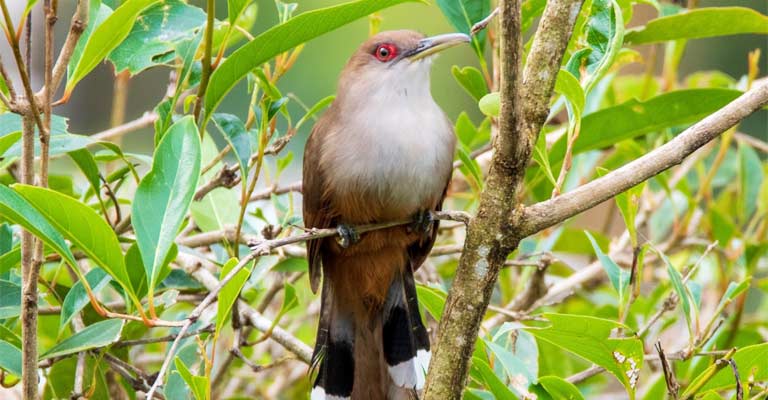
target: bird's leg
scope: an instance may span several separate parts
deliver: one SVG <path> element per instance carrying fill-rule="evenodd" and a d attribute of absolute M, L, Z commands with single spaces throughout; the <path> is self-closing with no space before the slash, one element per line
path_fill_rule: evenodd
<path fill-rule="evenodd" d="M 360 236 L 353 226 L 348 225 L 344 224 L 339 224 L 337 227 L 337 231 L 340 238 L 338 242 L 342 248 L 347 248 L 351 245 L 356 243 L 360 240 Z"/>
<path fill-rule="evenodd" d="M 430 236 L 433 226 L 434 219 L 430 210 L 420 210 L 414 214 L 412 218 L 413 222 L 408 226 L 408 232 L 418 232 L 422 233 L 426 236 Z"/>

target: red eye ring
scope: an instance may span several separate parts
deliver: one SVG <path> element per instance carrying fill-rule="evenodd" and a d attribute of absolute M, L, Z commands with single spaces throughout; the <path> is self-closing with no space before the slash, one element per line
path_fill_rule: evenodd
<path fill-rule="evenodd" d="M 397 47 L 392 44 L 387 43 L 381 44 L 377 46 L 374 52 L 374 56 L 381 62 L 385 62 L 389 61 L 393 59 L 397 56 Z"/>

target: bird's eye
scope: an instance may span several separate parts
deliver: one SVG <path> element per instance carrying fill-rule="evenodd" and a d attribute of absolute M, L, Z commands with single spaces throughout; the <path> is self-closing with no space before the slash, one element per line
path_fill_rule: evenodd
<path fill-rule="evenodd" d="M 376 47 L 374 54 L 377 59 L 382 62 L 386 62 L 392 60 L 397 54 L 397 49 L 394 45 L 390 44 L 381 44 Z"/>

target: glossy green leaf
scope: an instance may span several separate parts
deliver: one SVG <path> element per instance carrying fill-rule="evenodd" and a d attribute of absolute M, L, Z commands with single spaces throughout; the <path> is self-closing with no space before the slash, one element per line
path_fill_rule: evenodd
<path fill-rule="evenodd" d="M 484 339 L 487 348 L 495 358 L 494 364 L 500 364 L 504 371 L 511 381 L 515 382 L 516 387 L 526 389 L 530 383 L 535 383 L 537 378 L 517 356 L 507 349 L 498 344 L 488 340 Z"/>
<path fill-rule="evenodd" d="M 0 138 L 14 132 L 20 132 L 22 129 L 22 119 L 20 115 L 8 112 L 6 113 L 0 114 Z M 51 128 L 51 135 L 54 136 L 70 133 L 68 131 L 68 118 L 57 115 L 52 115 Z M 36 133 L 38 132 L 36 127 Z"/>
<path fill-rule="evenodd" d="M 13 247 L 14 242 L 13 231 L 11 227 L 6 223 L 0 223 L 0 255 L 10 252 Z"/>
<path fill-rule="evenodd" d="M 155 152 L 152 169 L 142 180 L 137 189 L 132 207 L 133 223 L 136 234 L 136 238 L 147 274 L 149 293 L 154 293 L 161 267 L 174 242 L 191 202 L 197 185 L 201 166 L 201 147 L 198 130 L 191 116 L 187 116 L 172 125 L 159 144 Z"/>
<path fill-rule="evenodd" d="M 584 400 L 583 396 L 576 386 L 569 382 L 557 376 L 545 376 L 540 378 L 539 377 L 539 382 L 552 397 L 553 399 L 572 400 Z"/>
<path fill-rule="evenodd" d="M 0 320 L 20 316 L 21 292 L 21 286 L 12 282 L 4 280 L 0 280 Z"/>
<path fill-rule="evenodd" d="M 303 117 L 297 122 L 294 128 L 297 130 L 305 123 L 311 118 L 312 118 L 320 111 L 331 104 L 335 98 L 335 96 L 327 96 L 316 103 L 311 107 L 307 111 Z"/>
<path fill-rule="evenodd" d="M 230 314 L 230 312 L 242 289 L 247 281 L 254 263 L 250 261 L 246 266 L 238 271 L 235 275 L 221 290 L 218 296 L 216 330 L 215 330 L 217 338 Z M 228 275 L 233 268 L 238 264 L 237 258 L 232 258 L 224 264 L 221 270 L 220 277 L 222 278 Z"/>
<path fill-rule="evenodd" d="M 740 348 L 734 353 L 732 358 L 736 364 L 739 372 L 742 384 L 749 382 L 761 382 L 768 379 L 768 363 L 764 362 L 768 359 L 768 343 L 761 343 Z M 733 372 L 730 366 L 727 365 L 721 369 L 702 386 L 698 393 L 702 393 L 711 390 L 723 390 L 735 387 L 735 381 Z M 713 363 L 710 367 L 694 379 L 688 386 L 688 388 L 694 387 L 702 379 L 707 379 L 712 370 L 719 367 Z M 685 397 L 691 394 L 687 390 L 682 393 L 681 398 Z"/>
<path fill-rule="evenodd" d="M 611 146 L 621 141 L 666 128 L 693 123 L 720 109 L 740 95 L 739 91 L 724 89 L 690 89 L 671 92 L 643 101 L 631 100 L 620 105 L 604 109 L 585 116 L 582 121 L 580 136 L 573 148 L 574 155 L 587 151 Z M 550 160 L 561 162 L 565 153 L 567 138 L 562 137 L 550 149 Z"/>
<path fill-rule="evenodd" d="M 704 38 L 709 37 L 740 34 L 768 34 L 768 17 L 759 13 L 752 9 L 740 7 L 706 7 L 652 20 L 644 26 L 635 29 L 627 33 L 625 41 L 629 44 L 636 44 L 653 43 L 671 40 Z"/>
<path fill-rule="evenodd" d="M 436 0 L 437 4 L 450 23 L 461 33 L 469 34 L 473 25 L 487 17 L 491 11 L 491 4 L 490 0 Z M 485 43 L 485 31 L 480 31 L 478 34 L 473 36 L 473 44 L 478 54 L 482 54 Z"/>
<path fill-rule="evenodd" d="M 192 373 L 185 364 L 179 357 L 175 357 L 175 363 L 177 370 L 191 390 L 196 400 L 207 400 L 209 392 L 209 379 L 205 376 L 201 376 L 193 375 Z"/>
<path fill-rule="evenodd" d="M 461 68 L 455 65 L 450 69 L 457 82 L 463 87 L 465 91 L 477 101 L 480 101 L 489 92 L 484 78 L 483 77 L 481 72 L 476 68 L 468 66 Z"/>
<path fill-rule="evenodd" d="M 227 188 L 217 188 L 210 192 L 202 199 L 198 201 L 193 201 L 190 207 L 190 211 L 196 225 L 204 232 L 224 229 L 226 227 L 236 224 L 239 214 L 239 202 L 237 193 L 235 190 Z M 209 165 L 216 156 L 218 155 L 219 151 L 211 135 L 204 135 L 201 145 L 202 145 L 201 157 L 202 161 L 201 165 Z M 202 181 L 206 182 L 213 178 L 219 172 L 218 168 L 212 168 L 201 177 Z"/>
<path fill-rule="evenodd" d="M 212 120 L 223 134 L 225 139 L 233 150 L 240 166 L 241 172 L 241 176 L 248 176 L 248 167 L 251 156 L 251 137 L 246 128 L 244 123 L 235 115 L 223 113 L 217 113 L 212 115 Z M 245 185 L 246 181 L 242 179 L 242 184 Z"/>
<path fill-rule="evenodd" d="M 205 95 L 205 112 L 208 117 L 234 85 L 255 68 L 277 55 L 307 41 L 362 17 L 391 6 L 413 0 L 358 0 L 344 4 L 311 11 L 301 14 L 262 33 L 230 55 L 225 61 L 221 63 L 211 76 L 208 88 Z"/>
<path fill-rule="evenodd" d="M 502 399 L 506 400 L 517 399 L 513 392 L 508 388 L 494 372 L 487 362 L 478 357 L 473 357 L 472 362 L 472 367 L 477 369 L 484 382 L 484 386 L 490 390 L 490 391 L 496 399 Z"/>
<path fill-rule="evenodd" d="M 638 338 L 619 338 L 611 337 L 611 331 L 617 328 L 628 329 L 623 325 L 613 321 L 588 316 L 546 313 L 544 317 L 550 321 L 551 325 L 546 328 L 526 328 L 529 332 L 538 338 L 579 356 L 604 368 L 618 379 L 625 387 L 631 399 L 634 399 L 638 376 L 643 360 L 643 344 Z"/>
<path fill-rule="evenodd" d="M 83 173 L 91 186 L 94 193 L 98 196 L 100 196 L 101 181 L 98 166 L 91 152 L 86 149 L 81 149 L 68 153 L 69 155 Z"/>
<path fill-rule="evenodd" d="M 228 19 L 230 24 L 233 25 L 236 23 L 238 18 L 252 0 L 227 0 L 228 8 Z"/>
<path fill-rule="evenodd" d="M 752 278 L 750 277 L 739 283 L 730 282 L 717 307 L 716 307 L 714 315 L 718 315 L 738 296 L 744 292 L 749 288 Z"/>
<path fill-rule="evenodd" d="M 99 26 L 112 14 L 113 10 L 108 6 L 103 4 L 101 0 L 91 0 L 89 6 L 89 15 L 88 22 L 75 47 L 67 67 L 67 76 L 71 78 L 75 68 L 79 63 L 82 57 L 84 48 L 95 28 Z"/>
<path fill-rule="evenodd" d="M 107 222 L 91 208 L 68 196 L 48 189 L 34 186 L 17 184 L 13 188 L 23 196 L 42 214 L 69 240 L 81 250 L 92 260 L 114 278 L 129 293 L 133 293 L 128 273 L 124 263 L 123 254 L 116 235 Z M 139 299 L 133 298 L 135 303 Z"/>
<path fill-rule="evenodd" d="M 436 288 L 421 285 L 417 285 L 417 295 L 419 302 L 436 321 L 440 321 L 445 303 L 447 295 L 444 291 Z"/>
<path fill-rule="evenodd" d="M 178 0 L 165 0 L 147 8 L 138 16 L 140 23 L 134 24 L 132 29 L 126 38 L 109 54 L 108 58 L 114 65 L 117 72 L 127 70 L 134 75 L 148 68 L 170 62 L 175 58 L 174 51 L 177 43 L 192 39 L 198 31 L 203 29 L 206 22 L 205 12 L 200 8 L 188 5 Z"/>
<path fill-rule="evenodd" d="M 49 147 L 49 156 L 55 156 L 82 149 L 95 143 L 94 140 L 87 136 L 72 134 L 66 134 L 62 135 L 50 136 Z M 17 157 L 21 156 L 21 147 L 20 142 L 18 142 L 9 148 L 4 155 L 6 157 Z M 41 152 L 39 141 L 35 141 L 35 155 L 39 156 Z"/>
<path fill-rule="evenodd" d="M 62 304 L 59 327 L 59 334 L 66 327 L 74 316 L 78 313 L 88 304 L 90 300 L 82 283 L 78 281 L 72 287 L 67 294 Z M 94 268 L 86 274 L 85 278 L 94 293 L 98 293 L 111 279 L 109 275 L 101 268 Z"/>
<path fill-rule="evenodd" d="M 0 256 L 0 276 L 1 276 L 20 264 L 21 258 L 21 253 L 20 248 L 18 245 L 17 247 Z"/>
<path fill-rule="evenodd" d="M 460 170 L 468 180 L 472 186 L 473 190 L 479 193 L 482 190 L 483 184 L 482 172 L 478 163 L 474 158 L 472 158 L 468 148 L 461 143 L 457 148 L 457 154 L 462 163 Z"/>
<path fill-rule="evenodd" d="M 90 325 L 73 335 L 60 342 L 44 353 L 40 357 L 41 360 L 68 355 L 81 352 L 90 349 L 103 347 L 113 343 L 119 340 L 124 321 L 119 319 L 108 319 Z"/>
<path fill-rule="evenodd" d="M 11 132 L 3 136 L 0 136 L 0 155 L 4 155 L 6 151 L 18 142 L 21 138 L 21 131 L 14 131 L 16 132 Z"/>
<path fill-rule="evenodd" d="M 0 185 L 0 216 L 15 223 L 20 225 L 32 233 L 64 258 L 74 269 L 78 274 L 77 263 L 69 248 L 61 234 L 26 200 L 14 191 L 4 185 Z"/>
<path fill-rule="evenodd" d="M 498 117 L 500 112 L 500 97 L 499 92 L 493 92 L 488 94 L 487 94 L 480 99 L 478 103 L 481 112 L 487 116 L 494 117 Z"/>
<path fill-rule="evenodd" d="M 547 149 L 546 136 L 545 134 L 540 134 L 538 137 L 537 142 L 533 150 L 532 158 L 539 166 L 543 171 L 545 175 L 548 180 L 553 186 L 557 186 L 557 178 L 555 178 L 553 170 L 551 165 L 549 161 L 549 154 Z"/>
<path fill-rule="evenodd" d="M 3 340 L 0 340 L 0 369 L 18 377 L 22 377 L 22 354 L 19 348 Z"/>
<path fill-rule="evenodd" d="M 140 12 L 161 0 L 127 0 L 110 15 L 97 27 L 93 31 L 84 46 L 82 56 L 68 79 L 65 92 L 70 93 L 77 83 L 89 73 L 113 51 L 129 34 Z"/>

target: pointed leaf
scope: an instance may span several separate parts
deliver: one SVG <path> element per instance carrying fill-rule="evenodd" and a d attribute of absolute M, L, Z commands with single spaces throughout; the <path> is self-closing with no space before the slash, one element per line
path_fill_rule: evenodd
<path fill-rule="evenodd" d="M 644 26 L 629 32 L 626 36 L 627 44 L 636 44 L 653 43 L 671 40 L 704 38 L 709 37 L 750 33 L 759 34 L 768 34 L 768 17 L 748 8 L 738 7 L 706 7 L 652 20 Z"/>
<path fill-rule="evenodd" d="M 41 213 L 71 242 L 83 251 L 87 256 L 108 273 L 125 289 L 131 294 L 133 291 L 124 261 L 122 251 L 116 235 L 107 222 L 91 208 L 68 196 L 49 189 L 28 185 L 16 184 L 13 188 L 23 196 Z"/>
<path fill-rule="evenodd" d="M 223 113 L 217 113 L 211 118 L 223 134 L 226 141 L 232 148 L 235 154 L 241 169 L 241 176 L 248 176 L 248 166 L 251 155 L 251 144 L 250 135 L 246 129 L 245 124 L 235 115 Z M 246 184 L 245 180 L 242 180 L 242 185 Z"/>
<path fill-rule="evenodd" d="M 489 92 L 484 78 L 483 77 L 481 72 L 476 68 L 468 66 L 461 68 L 455 65 L 450 69 L 453 75 L 456 80 L 465 90 L 469 94 L 477 101 L 479 101 Z"/>
<path fill-rule="evenodd" d="M 250 262 L 246 266 L 236 273 L 236 274 L 221 290 L 218 295 L 216 333 L 217 337 L 230 314 L 231 309 L 238 297 L 243 287 L 247 281 L 254 263 Z M 228 275 L 231 270 L 238 264 L 237 258 L 232 258 L 222 267 L 220 276 L 222 278 Z"/>
<path fill-rule="evenodd" d="M 18 377 L 22 377 L 22 354 L 19 348 L 3 340 L 0 340 L 0 369 L 9 372 L 9 373 Z"/>
<path fill-rule="evenodd" d="M 201 146 L 197 128 L 192 117 L 187 116 L 172 125 L 161 141 L 156 150 L 151 171 L 143 178 L 137 189 L 132 209 L 133 221 L 137 242 L 147 274 L 149 293 L 153 293 L 163 263 L 174 242 L 193 197 L 200 173 L 201 155 Z"/>
<path fill-rule="evenodd" d="M 41 355 L 40 359 L 43 360 L 55 357 L 59 357 L 84 351 L 90 349 L 103 347 L 113 343 L 119 340 L 124 321 L 119 319 L 108 319 L 88 326 L 70 337 L 63 340 Z"/>
<path fill-rule="evenodd" d="M 78 281 L 72 287 L 67 294 L 62 304 L 59 327 L 59 334 L 64 329 L 74 316 L 82 310 L 90 301 L 86 291 L 82 283 Z M 98 293 L 111 279 L 109 275 L 101 268 L 94 268 L 87 273 L 85 277 L 89 285 L 92 289 L 94 293 Z"/>

